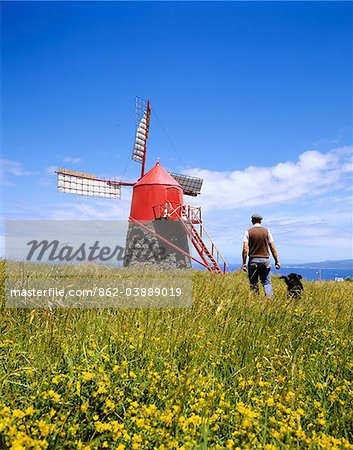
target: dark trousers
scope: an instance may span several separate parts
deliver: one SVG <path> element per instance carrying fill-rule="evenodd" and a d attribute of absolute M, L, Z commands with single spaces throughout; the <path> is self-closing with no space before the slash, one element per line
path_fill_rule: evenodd
<path fill-rule="evenodd" d="M 248 266 L 248 273 L 250 285 L 252 291 L 258 293 L 259 291 L 258 283 L 260 279 L 260 281 L 263 286 L 266 295 L 272 296 L 273 292 L 271 282 L 271 267 L 269 258 L 250 258 Z"/>

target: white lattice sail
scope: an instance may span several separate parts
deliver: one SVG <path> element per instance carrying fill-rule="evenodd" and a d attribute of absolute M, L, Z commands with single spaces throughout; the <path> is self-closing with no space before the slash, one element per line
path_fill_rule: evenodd
<path fill-rule="evenodd" d="M 202 178 L 187 176 L 189 175 L 178 174 L 173 172 L 169 172 L 169 173 L 181 186 L 185 195 L 193 196 L 197 196 L 201 192 L 201 188 L 203 183 L 203 179 Z"/>
<path fill-rule="evenodd" d="M 149 103 L 142 99 L 136 97 L 136 119 L 137 123 L 132 158 L 133 160 L 142 163 L 144 159 L 146 151 L 146 144 L 148 136 L 150 115 L 150 108 Z"/>
<path fill-rule="evenodd" d="M 99 179 L 94 175 L 64 169 L 60 169 L 57 173 L 58 177 L 58 192 L 68 193 L 86 196 L 90 196 L 106 198 L 121 199 L 121 185 L 111 180 L 107 180 Z"/>

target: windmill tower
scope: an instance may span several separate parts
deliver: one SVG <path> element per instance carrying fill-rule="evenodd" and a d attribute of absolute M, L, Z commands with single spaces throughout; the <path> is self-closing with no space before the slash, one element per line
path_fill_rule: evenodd
<path fill-rule="evenodd" d="M 149 171 L 145 172 L 147 143 L 151 113 L 151 102 L 136 98 L 136 131 L 132 159 L 141 164 L 141 176 L 135 183 L 130 183 L 108 179 L 99 179 L 95 175 L 64 169 L 57 170 L 59 192 L 115 199 L 121 199 L 121 187 L 130 186 L 133 190 L 124 258 L 124 266 L 141 263 L 141 254 L 145 255 L 149 262 L 156 263 L 163 268 L 190 268 L 192 259 L 212 272 L 225 273 L 227 264 L 204 228 L 202 221 L 201 208 L 184 205 L 184 195 L 195 196 L 200 195 L 203 179 L 166 171 L 158 161 Z M 192 256 L 189 242 L 194 247 L 200 259 Z M 161 248 L 168 249 L 167 255 L 162 255 L 157 250 Z"/>

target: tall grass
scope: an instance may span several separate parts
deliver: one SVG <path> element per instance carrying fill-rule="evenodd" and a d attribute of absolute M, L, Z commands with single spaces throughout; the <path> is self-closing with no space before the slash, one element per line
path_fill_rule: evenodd
<path fill-rule="evenodd" d="M 77 310 L 1 310 L 0 379 L 0 448 L 25 449 L 30 448 L 153 449 L 280 448 L 353 448 L 353 283 L 306 282 L 304 296 L 300 301 L 287 300 L 285 284 L 277 278 L 273 279 L 275 298 L 268 300 L 261 296 L 250 296 L 247 276 L 241 272 L 224 276 L 195 272 L 193 276 L 193 305 L 191 309 Z"/>

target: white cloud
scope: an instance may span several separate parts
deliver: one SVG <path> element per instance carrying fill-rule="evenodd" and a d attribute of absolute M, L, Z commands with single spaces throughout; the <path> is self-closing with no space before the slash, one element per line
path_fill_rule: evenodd
<path fill-rule="evenodd" d="M 199 202 L 205 210 L 218 209 L 229 209 L 286 203 L 308 197 L 313 197 L 321 195 L 326 192 L 347 186 L 346 175 L 352 172 L 352 164 L 351 159 L 352 147 L 343 147 L 324 153 L 313 150 L 302 153 L 296 161 L 281 162 L 271 167 L 261 167 L 251 166 L 244 170 L 222 172 L 205 169 L 195 168 L 189 170 L 188 174 L 203 178 L 204 182 Z"/>
<path fill-rule="evenodd" d="M 343 259 L 352 257 L 352 198 L 350 194 L 351 189 L 352 159 L 352 147 L 342 147 L 328 152 L 308 151 L 300 155 L 296 161 L 283 161 L 271 167 L 259 167 L 253 166 L 241 171 L 218 172 L 201 169 L 188 170 L 189 175 L 199 176 L 205 179 L 201 196 L 191 201 L 202 206 L 204 221 L 207 230 L 220 250 L 229 260 L 240 259 L 242 239 L 245 230 L 250 227 L 250 216 L 254 213 L 260 213 L 265 217 L 264 225 L 271 229 L 280 252 L 280 258 L 286 261 L 308 261 L 330 259 Z"/>
<path fill-rule="evenodd" d="M 77 163 L 82 161 L 82 159 L 78 157 L 70 157 L 68 156 L 66 157 L 62 160 L 66 163 L 72 164 Z"/>
<path fill-rule="evenodd" d="M 96 199 L 83 197 L 78 195 L 74 196 L 74 200 L 55 204 L 54 206 L 48 214 L 48 218 L 55 220 L 127 220 L 129 215 L 131 199 L 131 193 L 125 191 L 123 200 Z"/>
<path fill-rule="evenodd" d="M 305 262 L 332 259 L 341 259 L 352 258 L 352 212 L 350 204 L 332 204 L 331 198 L 327 198 L 326 208 L 322 206 L 320 199 L 316 198 L 311 201 L 309 208 L 300 202 L 288 206 L 276 205 L 269 208 L 263 207 L 259 208 L 264 217 L 263 225 L 271 229 L 281 262 Z M 223 214 L 218 211 L 210 211 L 204 215 L 203 223 L 216 245 L 229 261 L 241 261 L 242 240 L 245 230 L 251 226 L 250 217 L 256 210 L 250 209 L 228 210 Z"/>
<path fill-rule="evenodd" d="M 26 170 L 21 163 L 12 160 L 4 159 L 0 159 L 0 185 L 13 185 L 9 179 L 13 176 L 19 177 L 26 176 L 32 176 L 36 173 Z"/>

